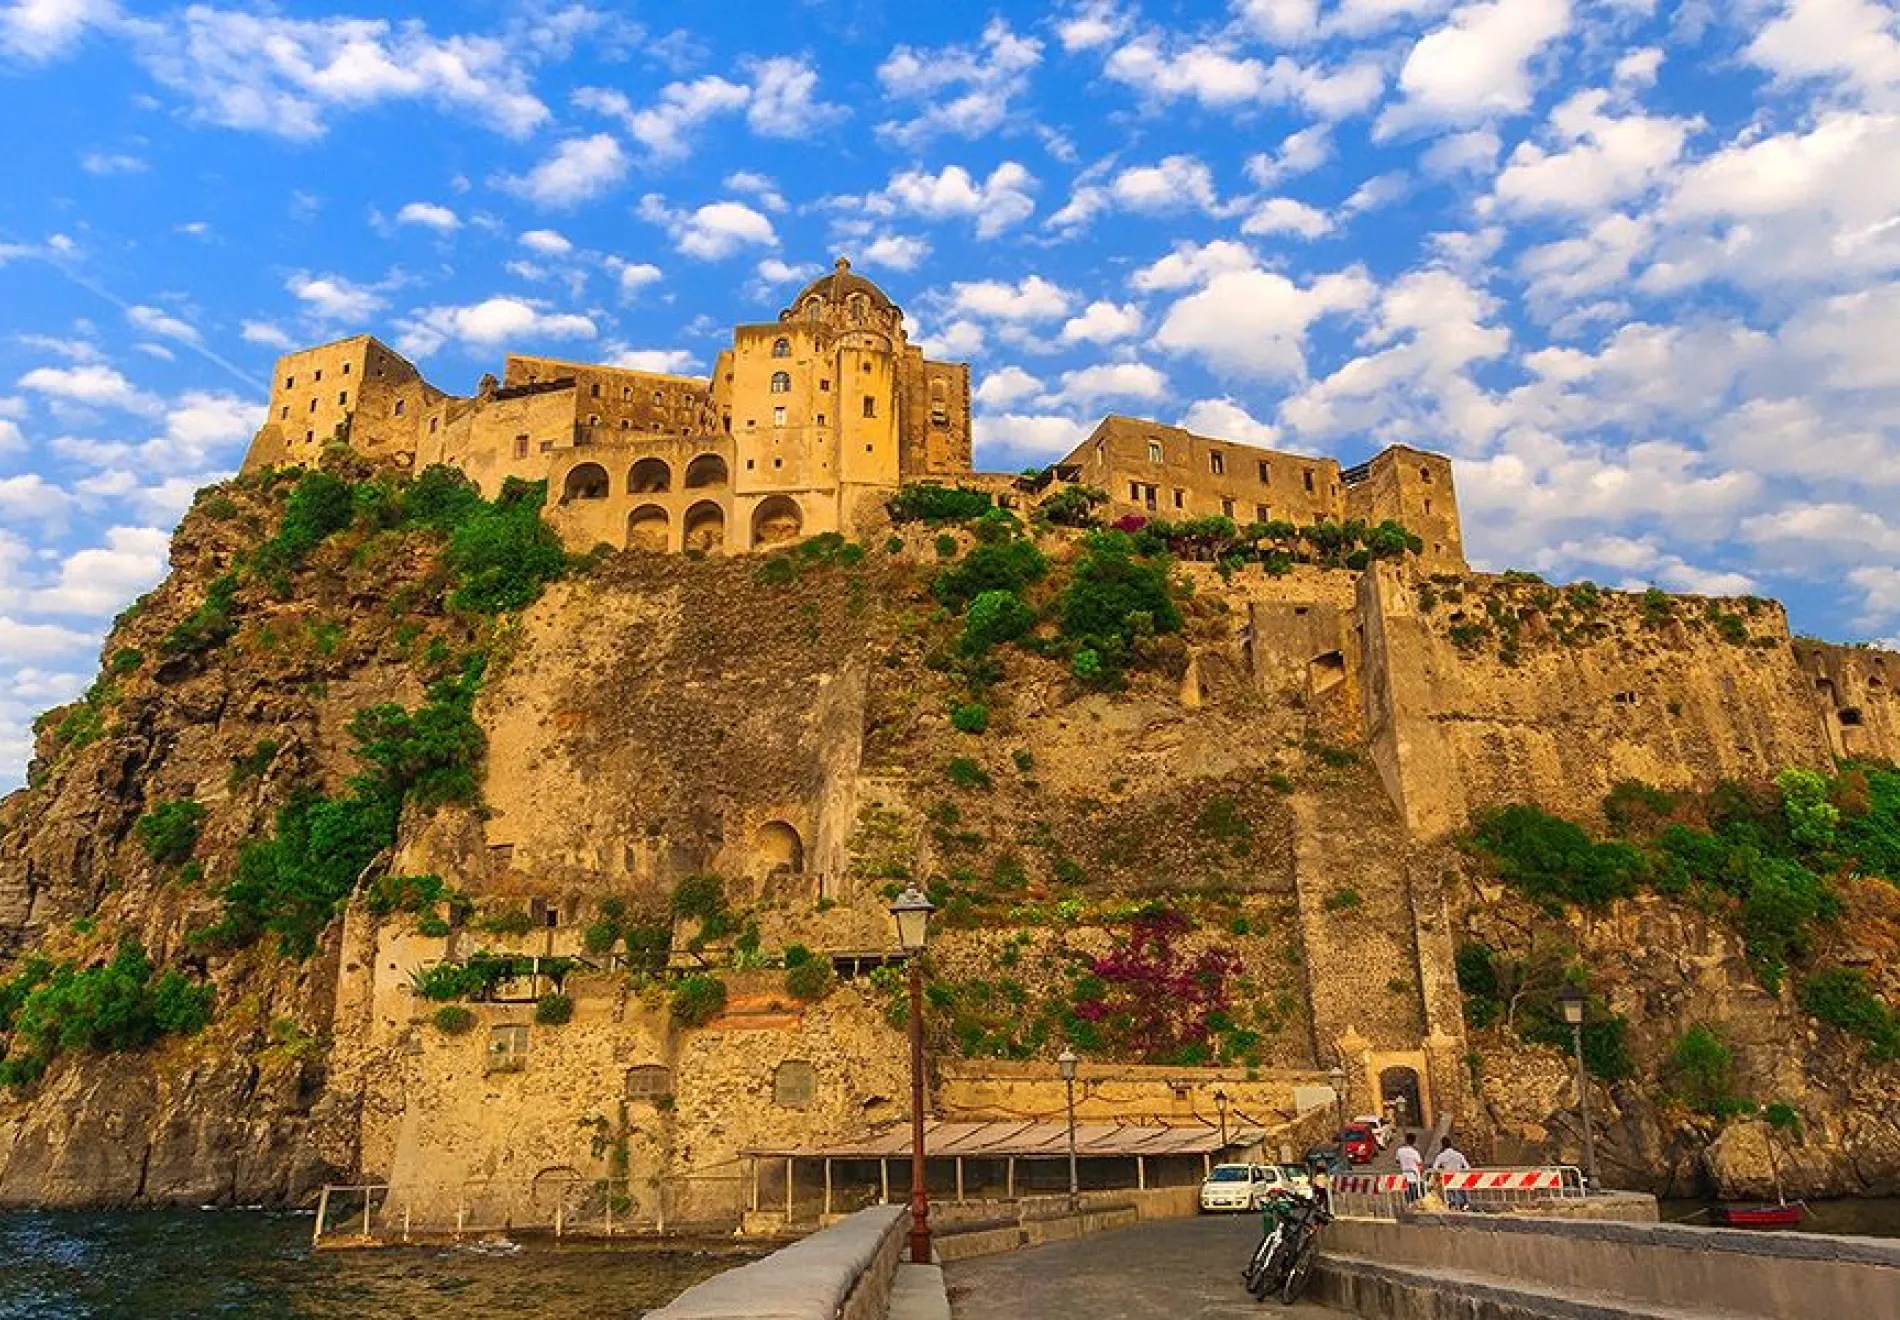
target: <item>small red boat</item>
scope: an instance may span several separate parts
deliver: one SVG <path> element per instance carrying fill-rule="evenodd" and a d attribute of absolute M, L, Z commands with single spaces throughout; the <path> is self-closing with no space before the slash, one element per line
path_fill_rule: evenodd
<path fill-rule="evenodd" d="M 1730 1227 L 1764 1229 L 1798 1227 L 1805 1217 L 1806 1207 L 1801 1201 L 1776 1205 L 1717 1205 L 1710 1208 L 1709 1215 L 1711 1223 Z"/>

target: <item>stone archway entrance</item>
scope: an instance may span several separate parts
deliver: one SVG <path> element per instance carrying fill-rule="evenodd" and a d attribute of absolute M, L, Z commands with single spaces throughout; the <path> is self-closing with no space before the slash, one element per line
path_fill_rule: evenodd
<path fill-rule="evenodd" d="M 1396 1126 L 1425 1129 L 1433 1118 L 1425 1106 L 1425 1093 L 1418 1070 L 1409 1066 L 1400 1065 L 1383 1068 L 1379 1073 L 1377 1090 L 1382 1112 L 1390 1114 Z"/>

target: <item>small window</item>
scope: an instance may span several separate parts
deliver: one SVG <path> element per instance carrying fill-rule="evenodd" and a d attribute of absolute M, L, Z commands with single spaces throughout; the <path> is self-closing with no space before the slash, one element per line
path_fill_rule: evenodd
<path fill-rule="evenodd" d="M 321 382 L 323 373 L 321 369 L 317 369 L 314 373 L 314 381 Z"/>
<path fill-rule="evenodd" d="M 1314 477 L 1311 470 L 1307 470 L 1303 474 L 1305 490 L 1310 493 L 1315 489 Z"/>
<path fill-rule="evenodd" d="M 306 430 L 306 442 L 309 443 L 314 441 L 314 430 Z"/>
<path fill-rule="evenodd" d="M 776 406 L 773 411 L 773 423 L 775 427 L 784 427 L 787 422 L 787 409 L 783 406 Z"/>
<path fill-rule="evenodd" d="M 1258 462 L 1257 466 L 1258 472 L 1258 479 L 1261 484 L 1270 484 L 1270 466 L 1268 462 L 1263 460 Z"/>
<path fill-rule="evenodd" d="M 1130 491 L 1130 498 L 1131 502 L 1140 502 L 1141 496 L 1141 486 L 1137 483 L 1131 482 L 1129 487 Z"/>
<path fill-rule="evenodd" d="M 589 426 L 598 426 L 600 421 L 600 417 L 598 413 L 589 414 L 588 423 Z"/>
<path fill-rule="evenodd" d="M 1154 440 L 1150 440 L 1147 446 L 1149 462 L 1158 464 L 1163 462 L 1164 456 L 1163 446 L 1161 442 Z"/>
<path fill-rule="evenodd" d="M 818 385 L 820 392 L 829 392 L 830 383 L 828 378 L 820 378 Z"/>
<path fill-rule="evenodd" d="M 791 378 L 788 372 L 781 371 L 773 373 L 770 379 L 770 393 L 788 393 L 791 389 Z"/>
<path fill-rule="evenodd" d="M 432 417 L 429 422 L 429 434 L 436 434 L 439 424 L 439 417 Z"/>
<path fill-rule="evenodd" d="M 862 415 L 866 418 L 874 418 L 876 414 L 876 401 L 874 396 L 865 395 L 862 401 Z"/>
<path fill-rule="evenodd" d="M 590 397 L 595 398 L 601 397 L 601 387 L 599 382 L 593 382 L 590 386 Z"/>
<path fill-rule="evenodd" d="M 867 373 L 872 370 L 872 365 L 870 361 L 867 360 L 862 363 L 861 370 Z"/>
<path fill-rule="evenodd" d="M 775 458 L 773 462 L 774 469 L 782 469 L 783 465 L 783 458 Z"/>
<path fill-rule="evenodd" d="M 789 339 L 781 337 L 775 340 L 772 346 L 771 355 L 775 358 L 784 358 L 790 356 L 791 350 Z"/>
<path fill-rule="evenodd" d="M 544 440 L 539 442 L 538 449 L 540 453 L 550 453 L 554 447 L 554 442 L 551 440 Z"/>
<path fill-rule="evenodd" d="M 1264 524 L 1271 521 L 1271 511 L 1268 505 L 1256 505 L 1255 513 L 1257 522 Z"/>
<path fill-rule="evenodd" d="M 348 398 L 348 391 L 340 391 L 338 397 L 338 402 L 339 406 L 346 406 Z"/>
<path fill-rule="evenodd" d="M 343 365 L 341 369 L 342 374 L 346 376 L 350 374 L 352 369 L 351 364 L 346 362 Z"/>
<path fill-rule="evenodd" d="M 746 469 L 749 471 L 755 469 L 755 460 L 750 458 L 746 459 Z"/>
<path fill-rule="evenodd" d="M 1173 507 L 1176 509 L 1183 509 L 1185 492 L 1180 489 L 1173 490 Z"/>
<path fill-rule="evenodd" d="M 623 401 L 630 401 L 632 394 L 631 386 L 623 386 L 622 395 Z"/>
<path fill-rule="evenodd" d="M 1213 475 L 1224 475 L 1224 455 L 1219 451 L 1210 451 L 1210 468 Z"/>
<path fill-rule="evenodd" d="M 282 408 L 280 420 L 287 420 L 291 412 L 289 405 L 286 405 Z"/>
<path fill-rule="evenodd" d="M 825 425 L 826 421 L 826 416 L 823 412 L 816 415 L 816 423 L 819 427 Z"/>
<path fill-rule="evenodd" d="M 310 401 L 309 411 L 313 413 L 317 412 L 319 401 L 313 397 Z"/>
<path fill-rule="evenodd" d="M 1419 470 L 1421 482 L 1428 484 L 1432 481 L 1432 477 L 1430 469 L 1422 466 Z"/>
<path fill-rule="evenodd" d="M 295 378 L 294 374 L 285 378 L 284 387 L 286 390 L 294 388 Z"/>
<path fill-rule="evenodd" d="M 652 402 L 656 405 L 662 404 L 663 399 L 663 395 L 661 391 L 655 390 L 652 396 Z"/>
<path fill-rule="evenodd" d="M 406 401 L 402 399 L 397 399 L 394 405 L 394 415 L 399 417 L 404 415 L 406 410 Z"/>
<path fill-rule="evenodd" d="M 1222 515 L 1230 519 L 1234 516 L 1235 506 L 1233 499 L 1222 499 Z"/>
<path fill-rule="evenodd" d="M 1432 502 L 1428 499 L 1424 501 L 1424 511 L 1427 516 L 1432 515 Z"/>
<path fill-rule="evenodd" d="M 524 1025 L 509 1024 L 491 1027 L 489 1040 L 486 1071 L 490 1073 L 522 1071 L 525 1067 L 529 1043 L 529 1028 Z"/>
<path fill-rule="evenodd" d="M 530 437 L 525 434 L 515 436 L 514 446 L 515 458 L 520 459 L 526 458 L 529 453 Z"/>
<path fill-rule="evenodd" d="M 631 423 L 629 419 L 622 418 L 619 424 L 621 430 L 631 430 Z"/>

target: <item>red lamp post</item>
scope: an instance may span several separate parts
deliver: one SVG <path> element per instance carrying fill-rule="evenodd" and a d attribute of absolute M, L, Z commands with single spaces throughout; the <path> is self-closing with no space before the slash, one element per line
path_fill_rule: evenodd
<path fill-rule="evenodd" d="M 925 1136 L 925 1075 L 921 959 L 927 940 L 929 918 L 935 907 L 912 883 L 889 908 L 896 924 L 900 947 L 909 955 L 909 1038 L 911 1062 L 912 1167 L 910 1206 L 912 1222 L 909 1236 L 910 1254 L 913 1263 L 928 1264 L 932 1259 L 931 1235 L 928 1220 L 927 1172 Z"/>

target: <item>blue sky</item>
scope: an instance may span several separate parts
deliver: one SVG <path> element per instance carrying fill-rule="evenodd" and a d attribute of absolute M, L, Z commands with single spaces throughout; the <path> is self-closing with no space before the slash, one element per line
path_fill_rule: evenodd
<path fill-rule="evenodd" d="M 83 689 L 110 616 L 163 575 L 168 533 L 196 487 L 233 471 L 261 414 L 271 360 L 281 350 L 368 329 L 411 355 L 439 386 L 464 393 L 511 348 L 683 372 L 707 368 L 733 322 L 770 318 L 795 286 L 842 252 L 886 286 L 931 351 L 974 366 L 979 465 L 1011 468 L 1056 457 L 1111 409 L 1351 462 L 1395 440 L 1454 454 L 1473 563 L 1632 586 L 1769 593 L 1789 601 L 1797 630 L 1846 639 L 1900 635 L 1900 13 L 1883 0 L 1302 0 L 921 6 L 789 0 L 675 7 L 484 2 L 410 6 L 398 18 L 318 5 L 166 8 L 87 0 L 0 0 L 0 121 L 9 127 L 10 186 L 0 190 L 0 788 L 22 778 L 32 714 Z"/>

